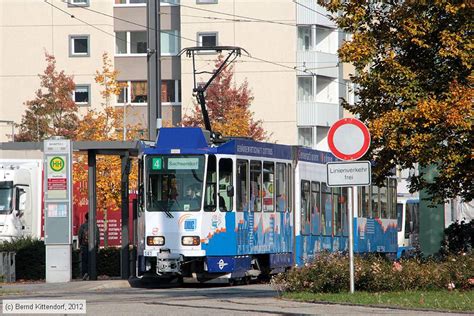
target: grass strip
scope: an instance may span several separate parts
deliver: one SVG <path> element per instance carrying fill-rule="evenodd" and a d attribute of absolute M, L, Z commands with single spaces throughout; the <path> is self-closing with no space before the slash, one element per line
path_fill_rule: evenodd
<path fill-rule="evenodd" d="M 407 291 L 403 292 L 382 292 L 378 293 L 358 292 L 351 294 L 346 292 L 340 293 L 317 293 L 301 292 L 283 293 L 282 298 L 308 302 L 321 302 L 342 303 L 360 305 L 365 305 L 389 307 L 398 307 L 418 309 L 428 309 L 440 311 L 474 311 L 474 291 Z"/>

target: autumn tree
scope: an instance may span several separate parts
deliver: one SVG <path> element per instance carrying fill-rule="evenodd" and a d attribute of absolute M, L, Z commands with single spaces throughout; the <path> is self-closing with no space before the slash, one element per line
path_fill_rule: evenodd
<path fill-rule="evenodd" d="M 19 141 L 41 141 L 52 136 L 63 136 L 67 138 L 74 138 L 77 126 L 78 119 L 77 114 L 77 107 L 72 97 L 75 87 L 72 76 L 68 76 L 62 71 L 56 70 L 56 61 L 55 57 L 45 52 L 47 65 L 43 74 L 39 75 L 41 88 L 36 91 L 34 99 L 29 101 L 25 102 L 27 108 L 19 126 L 19 134 L 14 137 Z"/>
<path fill-rule="evenodd" d="M 210 86 L 206 89 L 206 105 L 213 130 L 220 133 L 224 136 L 241 136 L 250 137 L 256 140 L 265 140 L 267 136 L 262 126 L 262 121 L 253 119 L 253 114 L 250 110 L 251 103 L 254 99 L 246 81 L 237 87 L 233 81 L 233 66 L 227 66 L 214 80 Z M 190 115 L 184 115 L 182 122 L 184 126 L 196 126 L 203 127 L 204 123 L 200 106 L 196 101 Z M 223 60 L 222 54 L 217 60 L 215 65 L 216 69 L 222 64 Z"/>
<path fill-rule="evenodd" d="M 376 160 L 374 171 L 378 182 L 397 165 L 403 168 L 412 168 L 418 163 L 421 168 L 435 165 L 438 174 L 432 183 L 427 183 L 422 174 L 412 177 L 410 185 L 411 192 L 426 189 L 435 202 L 459 196 L 468 201 L 473 199 L 473 146 L 474 140 L 473 125 L 473 39 L 472 32 L 474 28 L 473 3 L 468 1 L 351 1 L 334 0 L 321 2 L 331 13 L 339 28 L 352 35 L 352 39 L 344 43 L 339 50 L 339 56 L 342 61 L 352 63 L 357 70 L 351 81 L 357 84 L 360 99 L 353 107 L 344 101 L 344 107 L 357 115 L 368 124 L 372 137 L 371 149 L 365 158 Z"/>

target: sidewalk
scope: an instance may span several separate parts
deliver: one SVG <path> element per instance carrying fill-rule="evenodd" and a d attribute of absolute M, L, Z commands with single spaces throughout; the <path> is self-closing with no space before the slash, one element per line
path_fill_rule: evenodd
<path fill-rule="evenodd" d="M 16 292 L 15 296 L 27 296 L 31 295 L 60 293 L 77 292 L 88 292 L 106 289 L 123 288 L 130 288 L 130 283 L 126 280 L 104 280 L 90 281 L 74 280 L 67 283 L 48 283 L 44 282 L 20 283 L 0 283 L 0 296 L 3 297 L 12 296 L 8 293 Z M 5 295 L 1 292 L 6 292 Z"/>

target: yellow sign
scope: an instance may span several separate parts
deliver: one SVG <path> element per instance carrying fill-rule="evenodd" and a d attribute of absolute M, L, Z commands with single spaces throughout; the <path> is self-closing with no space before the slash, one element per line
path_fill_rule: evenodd
<path fill-rule="evenodd" d="M 60 157 L 53 157 L 50 161 L 50 167 L 53 171 L 57 172 L 62 171 L 65 165 L 64 159 Z"/>

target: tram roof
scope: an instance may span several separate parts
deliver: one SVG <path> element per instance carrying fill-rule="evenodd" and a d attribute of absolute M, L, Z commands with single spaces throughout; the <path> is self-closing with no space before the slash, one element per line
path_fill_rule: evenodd
<path fill-rule="evenodd" d="M 292 160 L 294 148 L 300 162 L 301 161 L 320 163 L 324 163 L 338 160 L 335 156 L 328 152 L 321 151 L 303 147 L 260 142 L 247 139 L 237 138 L 232 138 L 223 144 L 215 145 L 209 145 L 208 138 L 203 130 L 199 128 L 187 127 L 181 127 L 177 128 L 160 128 L 155 147 L 146 147 L 143 152 L 147 154 L 222 154 L 250 156 Z"/>
<path fill-rule="evenodd" d="M 184 154 L 220 154 L 239 155 L 285 159 L 291 160 L 292 156 L 292 146 L 258 142 L 252 140 L 236 138 L 232 138 L 224 143 L 213 146 L 209 145 L 208 140 L 203 130 L 199 128 L 162 128 L 159 131 L 155 147 L 148 147 L 144 149 L 144 154 L 173 154 L 177 153 Z"/>

